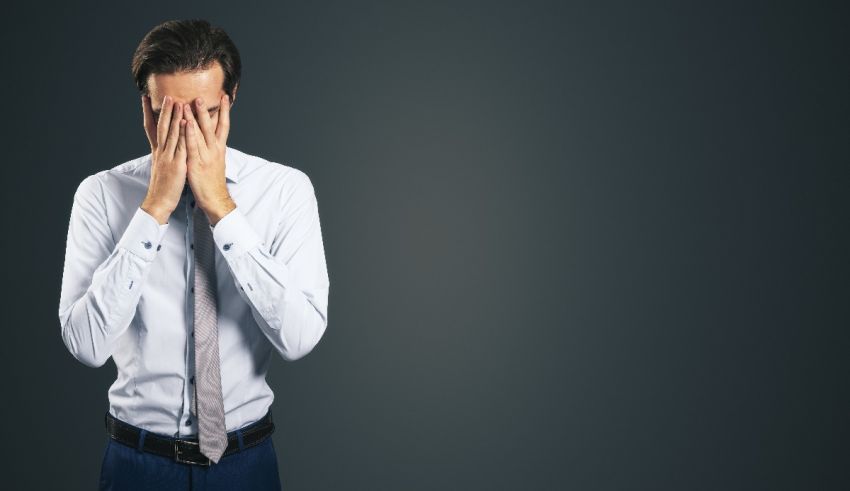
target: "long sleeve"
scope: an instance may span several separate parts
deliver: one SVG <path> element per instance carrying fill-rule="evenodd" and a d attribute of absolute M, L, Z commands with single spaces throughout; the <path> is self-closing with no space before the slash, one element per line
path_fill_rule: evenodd
<path fill-rule="evenodd" d="M 250 305 L 252 313 L 260 328 L 283 358 L 288 361 L 294 361 L 308 354 L 318 343 L 327 328 L 329 282 L 316 197 L 312 183 L 307 175 L 298 170 L 298 182 L 287 202 L 292 204 L 278 223 L 273 241 L 267 246 L 238 206 L 211 227 L 215 244 L 225 259 L 243 299 Z"/>
<path fill-rule="evenodd" d="M 95 173 L 83 180 L 75 192 L 68 229 L 61 291 L 58 311 L 63 342 L 74 357 L 87 366 L 101 367 L 112 354 L 114 342 L 127 329 L 135 314 L 143 286 L 168 224 L 159 224 L 157 220 L 139 207 L 117 243 L 107 222 L 107 216 L 101 181 Z"/>

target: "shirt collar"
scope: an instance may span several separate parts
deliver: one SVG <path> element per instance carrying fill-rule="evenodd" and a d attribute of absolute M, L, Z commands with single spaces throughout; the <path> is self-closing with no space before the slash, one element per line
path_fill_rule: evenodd
<path fill-rule="evenodd" d="M 225 166 L 225 175 L 227 179 L 234 182 L 238 182 L 239 171 L 241 162 L 239 157 L 234 149 L 226 145 Z"/>

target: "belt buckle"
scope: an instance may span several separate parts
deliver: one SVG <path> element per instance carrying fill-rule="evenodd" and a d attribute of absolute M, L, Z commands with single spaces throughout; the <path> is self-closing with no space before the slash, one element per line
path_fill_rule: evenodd
<path fill-rule="evenodd" d="M 199 442 L 197 442 L 186 440 L 175 439 L 174 443 L 174 447 L 175 459 L 177 462 L 205 466 L 209 466 L 211 462 L 209 458 L 199 453 L 203 459 L 202 461 L 181 458 L 181 452 L 180 443 L 198 446 L 199 450 Z"/>

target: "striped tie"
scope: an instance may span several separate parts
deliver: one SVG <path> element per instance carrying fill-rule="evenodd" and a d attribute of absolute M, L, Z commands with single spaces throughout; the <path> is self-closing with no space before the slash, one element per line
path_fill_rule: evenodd
<path fill-rule="evenodd" d="M 207 216 L 197 205 L 194 210 L 194 255 L 195 259 L 194 292 L 195 410 L 198 423 L 200 452 L 217 464 L 228 444 L 226 430 L 222 395 L 217 323 L 217 290 L 215 266 L 215 247 Z"/>

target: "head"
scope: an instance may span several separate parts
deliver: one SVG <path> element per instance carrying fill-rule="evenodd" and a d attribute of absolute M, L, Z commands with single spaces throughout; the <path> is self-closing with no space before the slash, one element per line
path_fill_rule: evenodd
<path fill-rule="evenodd" d="M 200 96 L 213 121 L 217 122 L 220 100 L 225 93 L 230 97 L 231 104 L 235 103 L 241 72 L 241 60 L 236 46 L 222 28 L 212 27 L 206 20 L 195 19 L 191 20 L 170 20 L 157 25 L 144 37 L 133 55 L 131 68 L 135 83 L 141 94 L 149 96 L 154 117 L 158 118 L 166 94 L 176 102 L 190 103 Z M 192 110 L 197 114 L 196 106 L 192 105 Z"/>

